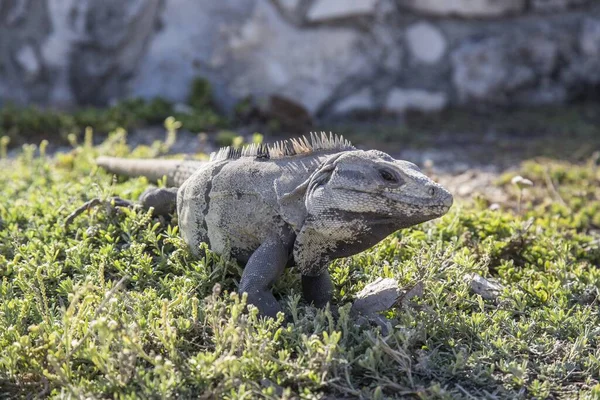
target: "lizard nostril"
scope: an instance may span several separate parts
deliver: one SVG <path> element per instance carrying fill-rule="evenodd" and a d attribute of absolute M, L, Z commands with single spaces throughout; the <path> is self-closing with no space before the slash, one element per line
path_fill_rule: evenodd
<path fill-rule="evenodd" d="M 434 187 L 430 187 L 428 190 L 429 197 L 430 196 L 434 197 L 433 196 L 435 195 L 436 191 Z"/>

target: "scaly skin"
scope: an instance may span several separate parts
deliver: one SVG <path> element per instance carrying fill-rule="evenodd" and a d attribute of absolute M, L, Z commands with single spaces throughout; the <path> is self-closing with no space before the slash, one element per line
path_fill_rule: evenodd
<path fill-rule="evenodd" d="M 262 146 L 238 152 L 226 149 L 213 156 L 213 161 L 205 163 L 186 161 L 176 165 L 169 161 L 163 170 L 159 162 L 147 162 L 143 168 L 134 161 L 102 157 L 97 163 L 113 172 L 128 175 L 144 175 L 144 167 L 151 167 L 150 178 L 157 179 L 166 174 L 169 184 L 179 187 L 175 196 L 175 189 L 154 189 L 144 194 L 141 199 L 143 205 L 167 214 L 176 208 L 182 236 L 194 254 L 198 255 L 200 243 L 206 243 L 218 254 L 228 253 L 245 266 L 239 292 L 247 292 L 249 303 L 256 305 L 263 315 L 274 316 L 282 309 L 271 293 L 271 288 L 287 265 L 295 265 L 302 275 L 303 292 L 306 299 L 318 306 L 323 306 L 331 299 L 333 288 L 326 268 L 332 260 L 353 255 L 373 246 L 395 231 L 444 215 L 452 204 L 452 194 L 427 177 L 412 163 L 395 159 L 378 150 L 358 151 L 342 138 L 312 135 L 312 143 L 305 139 L 282 142 L 270 147 Z"/>

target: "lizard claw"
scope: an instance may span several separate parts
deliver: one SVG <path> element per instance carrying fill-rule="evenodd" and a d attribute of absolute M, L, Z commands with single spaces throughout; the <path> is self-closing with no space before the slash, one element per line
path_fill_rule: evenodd
<path fill-rule="evenodd" d="M 103 200 L 99 198 L 95 198 L 90 200 L 86 202 L 71 213 L 66 217 L 64 225 L 66 229 L 74 220 L 76 218 L 83 213 L 94 207 L 96 207 L 102 204 L 113 207 L 132 207 L 136 206 L 136 204 L 128 200 L 123 199 L 119 197 L 113 197 L 107 200 Z"/>

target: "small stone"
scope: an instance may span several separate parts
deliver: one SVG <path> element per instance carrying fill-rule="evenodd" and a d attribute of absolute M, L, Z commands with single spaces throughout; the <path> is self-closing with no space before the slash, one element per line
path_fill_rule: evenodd
<path fill-rule="evenodd" d="M 400 291 L 397 283 L 394 279 L 388 278 L 379 278 L 372 282 L 366 285 L 356 296 L 357 297 L 352 306 L 352 313 L 359 314 L 367 315 L 387 310 L 393 306 L 400 296 Z"/>
<path fill-rule="evenodd" d="M 408 110 L 412 110 L 428 112 L 433 112 L 442 110 L 446 105 L 448 101 L 447 95 L 442 92 L 430 92 L 418 89 L 404 89 L 396 88 L 391 91 L 386 102 L 386 109 L 393 112 L 402 113 Z"/>
<path fill-rule="evenodd" d="M 497 283 L 491 281 L 487 279 L 476 273 L 472 273 L 466 275 L 464 279 L 468 282 L 472 291 L 487 300 L 493 300 L 497 299 L 500 293 L 503 289 L 503 286 Z"/>
<path fill-rule="evenodd" d="M 345 18 L 367 15 L 372 15 L 375 10 L 377 0 L 355 0 L 351 1 L 343 0 L 321 0 L 312 6 L 307 15 L 307 19 L 312 22 L 320 22 L 326 20 Z"/>
<path fill-rule="evenodd" d="M 433 64 L 439 61 L 443 56 L 447 47 L 447 41 L 439 29 L 430 23 L 424 22 L 419 22 L 408 27 L 406 31 L 406 38 L 409 50 L 414 57 L 419 61 L 428 64 Z"/>

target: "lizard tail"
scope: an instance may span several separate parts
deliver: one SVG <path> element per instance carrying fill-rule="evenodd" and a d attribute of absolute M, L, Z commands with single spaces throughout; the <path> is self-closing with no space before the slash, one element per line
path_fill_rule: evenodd
<path fill-rule="evenodd" d="M 136 177 L 143 176 L 150 180 L 155 182 L 161 179 L 165 176 L 167 177 L 167 186 L 174 187 L 178 187 L 197 170 L 203 166 L 205 162 L 199 161 L 140 159 L 130 159 L 101 156 L 96 159 L 96 164 L 110 172 L 119 175 L 130 177 Z"/>

